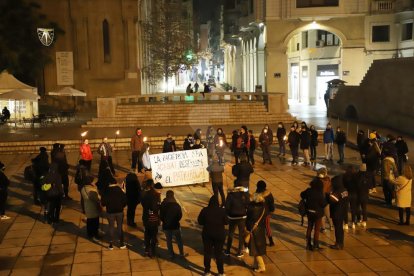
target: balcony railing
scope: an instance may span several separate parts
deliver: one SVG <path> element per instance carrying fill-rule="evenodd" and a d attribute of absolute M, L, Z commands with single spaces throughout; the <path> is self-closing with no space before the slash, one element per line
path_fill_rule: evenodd
<path fill-rule="evenodd" d="M 375 0 L 371 2 L 371 13 L 375 13 L 373 14 L 380 13 L 391 13 L 395 11 L 395 1 L 391 0 Z"/>

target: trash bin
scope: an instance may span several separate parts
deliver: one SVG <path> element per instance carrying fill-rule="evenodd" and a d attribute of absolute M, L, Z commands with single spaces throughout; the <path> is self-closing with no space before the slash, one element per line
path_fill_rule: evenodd
<path fill-rule="evenodd" d="M 256 85 L 255 88 L 255 92 L 258 93 L 262 93 L 262 85 Z"/>

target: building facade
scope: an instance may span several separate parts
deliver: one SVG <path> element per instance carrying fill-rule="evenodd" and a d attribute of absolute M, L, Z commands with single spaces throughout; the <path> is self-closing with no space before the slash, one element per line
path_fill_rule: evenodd
<path fill-rule="evenodd" d="M 139 51 L 138 42 L 140 38 L 138 32 L 139 1 L 135 0 L 35 0 L 41 7 L 40 12 L 46 15 L 49 20 L 56 22 L 65 33 L 59 36 L 55 43 L 47 49 L 52 62 L 44 68 L 44 92 L 55 91 L 66 86 L 70 86 L 87 93 L 86 99 L 77 108 L 88 108 L 95 105 L 97 97 L 110 97 L 115 95 L 140 94 L 141 80 L 141 74 L 139 64 Z M 62 107 L 67 99 L 60 99 L 53 97 L 45 97 L 52 103 Z"/>

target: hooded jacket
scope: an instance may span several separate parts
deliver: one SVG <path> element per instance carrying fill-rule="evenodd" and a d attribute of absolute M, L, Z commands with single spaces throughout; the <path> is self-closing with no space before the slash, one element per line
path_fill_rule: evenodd
<path fill-rule="evenodd" d="M 111 214 L 115 213 L 119 213 L 123 212 L 124 208 L 127 204 L 127 199 L 125 194 L 121 188 L 118 184 L 110 184 L 102 197 L 102 206 L 105 206 L 106 208 L 107 213 Z"/>
<path fill-rule="evenodd" d="M 305 204 L 308 215 L 309 214 L 315 215 L 318 219 L 319 218 L 323 217 L 324 212 L 324 208 L 327 204 L 325 197 L 325 196 L 322 191 L 323 191 L 323 185 L 319 179 L 315 179 L 310 183 L 311 187 L 307 189 L 300 194 L 301 198 L 305 200 Z"/>
<path fill-rule="evenodd" d="M 343 184 L 343 179 L 342 175 L 337 175 L 339 176 L 335 176 L 332 180 L 332 192 L 326 197 L 328 197 L 327 201 L 331 204 L 329 205 L 330 211 L 330 215 L 332 219 L 343 220 L 347 214 L 346 215 L 347 210 L 348 198 L 348 192 L 345 188 Z"/>
<path fill-rule="evenodd" d="M 125 185 L 127 201 L 128 205 L 135 205 L 140 203 L 141 195 L 141 186 L 138 179 L 137 175 L 134 173 L 128 173 L 125 180 L 126 185 Z"/>
<path fill-rule="evenodd" d="M 48 172 L 49 168 L 49 158 L 47 152 L 40 152 L 36 157 L 32 159 L 33 169 L 36 175 L 36 177 L 40 177 L 45 175 Z"/>
<path fill-rule="evenodd" d="M 247 208 L 250 201 L 248 191 L 245 187 L 241 186 L 238 186 L 233 189 L 229 190 L 228 193 L 225 205 L 225 208 L 228 219 L 232 220 L 246 218 L 247 212 Z"/>
<path fill-rule="evenodd" d="M 217 197 L 212 196 L 209 201 L 208 206 L 203 208 L 200 213 L 198 217 L 198 223 L 203 226 L 202 234 L 203 238 L 215 240 L 219 240 L 224 241 L 225 237 L 225 225 L 229 224 L 227 218 L 225 209 L 219 207 L 219 203 Z"/>
<path fill-rule="evenodd" d="M 162 226 L 163 230 L 176 230 L 180 228 L 180 221 L 182 217 L 182 213 L 181 206 L 179 205 L 174 197 L 170 198 L 165 198 L 161 204 L 160 209 L 160 218 L 162 222 Z"/>
<path fill-rule="evenodd" d="M 385 180 L 391 180 L 395 179 L 398 175 L 398 170 L 393 157 L 389 156 L 388 156 L 384 158 L 382 162 L 382 178 Z"/>
<path fill-rule="evenodd" d="M 247 185 L 249 184 L 250 176 L 254 171 L 253 167 L 252 166 L 249 162 L 245 161 L 243 161 L 237 164 L 232 167 L 232 175 L 236 177 L 239 184 Z"/>

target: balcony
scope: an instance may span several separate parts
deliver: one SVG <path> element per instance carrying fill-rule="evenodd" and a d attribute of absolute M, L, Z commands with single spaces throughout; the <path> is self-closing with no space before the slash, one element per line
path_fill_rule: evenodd
<path fill-rule="evenodd" d="M 395 0 L 375 0 L 371 2 L 371 14 L 378 14 L 391 13 L 395 12 L 396 7 L 395 2 Z"/>

